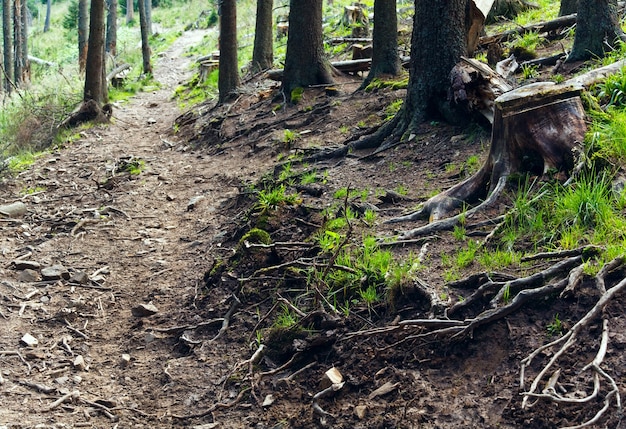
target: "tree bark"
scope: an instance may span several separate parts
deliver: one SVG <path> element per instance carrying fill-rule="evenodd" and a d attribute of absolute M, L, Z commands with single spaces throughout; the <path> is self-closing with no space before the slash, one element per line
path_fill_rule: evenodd
<path fill-rule="evenodd" d="M 133 1 L 134 0 L 126 0 L 126 23 L 127 25 L 131 23 L 134 19 L 133 6 L 134 8 Z"/>
<path fill-rule="evenodd" d="M 22 56 L 23 54 L 23 48 L 22 46 L 23 40 L 21 36 L 22 32 L 21 30 L 22 22 L 22 13 L 21 2 L 27 0 L 14 0 L 13 5 L 13 17 L 14 25 L 13 23 L 14 37 L 14 74 L 15 84 L 19 87 L 22 83 L 23 67 L 24 65 Z"/>
<path fill-rule="evenodd" d="M 117 30 L 117 16 L 118 0 L 106 0 L 107 10 L 106 38 L 105 45 L 106 43 L 106 52 L 110 53 L 112 56 L 116 56 Z"/>
<path fill-rule="evenodd" d="M 108 97 L 105 76 L 104 45 L 105 40 L 104 9 L 105 9 L 104 0 L 91 0 L 89 32 L 87 58 L 85 70 L 85 76 L 84 101 L 93 100 L 97 105 L 101 105 L 107 101 Z"/>
<path fill-rule="evenodd" d="M 152 74 L 152 69 L 150 56 L 149 35 L 149 30 L 147 21 L 145 0 L 139 0 L 138 3 L 140 21 L 141 39 L 142 43 L 143 73 L 146 74 Z"/>
<path fill-rule="evenodd" d="M 10 0 L 3 0 L 3 36 L 4 52 L 3 56 L 4 64 L 4 74 L 3 78 L 5 91 L 9 93 L 13 90 L 14 70 L 13 64 L 14 62 L 13 52 L 14 50 L 13 45 L 12 22 L 12 4 Z"/>
<path fill-rule="evenodd" d="M 79 69 L 81 73 L 85 71 L 85 67 L 87 60 L 87 55 L 89 27 L 88 5 L 87 0 L 78 0 L 78 47 Z"/>
<path fill-rule="evenodd" d="M 50 27 L 51 9 L 52 0 L 47 0 L 46 3 L 46 14 L 43 31 L 44 33 L 49 31 Z"/>
<path fill-rule="evenodd" d="M 372 65 L 367 77 L 361 87 L 364 88 L 370 83 L 372 79 L 385 75 L 398 75 L 401 69 L 398 48 L 398 28 L 397 23 L 396 0 L 376 0 L 374 4 L 374 19 L 373 42 Z"/>
<path fill-rule="evenodd" d="M 567 61 L 573 61 L 586 60 L 595 57 L 602 57 L 606 52 L 615 48 L 618 41 L 626 41 L 626 37 L 619 24 L 616 0 L 579 0 L 578 7 L 577 21 L 574 44 Z"/>
<path fill-rule="evenodd" d="M 21 23 L 20 28 L 21 50 L 22 72 L 21 81 L 25 83 L 29 82 L 31 77 L 31 68 L 30 61 L 28 58 L 28 32 L 30 12 L 28 9 L 26 0 L 22 0 L 21 7 Z"/>
<path fill-rule="evenodd" d="M 272 68 L 273 61 L 273 33 L 272 29 L 273 21 L 272 13 L 273 5 L 273 0 L 257 0 L 255 35 L 251 71 L 255 73 Z"/>
<path fill-rule="evenodd" d="M 559 15 L 559 16 L 563 16 L 572 14 L 577 13 L 578 7 L 578 0 L 561 0 L 560 4 Z"/>
<path fill-rule="evenodd" d="M 146 21 L 146 25 L 148 32 L 149 36 L 153 34 L 152 26 L 152 22 L 151 18 L 152 14 L 152 0 L 144 0 L 145 10 Z"/>
<path fill-rule="evenodd" d="M 289 30 L 282 88 L 287 100 L 291 100 L 291 93 L 296 88 L 319 84 L 329 84 L 333 82 L 329 63 L 323 50 L 322 29 L 322 0 L 290 0 Z"/>
<path fill-rule="evenodd" d="M 223 0 L 221 5 L 220 28 L 220 47 L 219 70 L 218 82 L 219 98 L 219 103 L 226 101 L 240 83 L 237 55 L 237 21 L 236 0 Z"/>

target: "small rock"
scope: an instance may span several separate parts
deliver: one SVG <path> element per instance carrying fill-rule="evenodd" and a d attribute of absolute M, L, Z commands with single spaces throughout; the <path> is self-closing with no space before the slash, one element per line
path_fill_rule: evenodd
<path fill-rule="evenodd" d="M 155 124 L 157 122 L 156 119 L 155 119 L 151 117 L 147 119 L 147 123 L 150 124 Z"/>
<path fill-rule="evenodd" d="M 40 265 L 38 262 L 34 261 L 18 260 L 16 260 L 12 262 L 16 270 L 24 270 L 28 269 L 33 270 L 38 270 L 40 269 Z"/>
<path fill-rule="evenodd" d="M 54 382 L 57 384 L 62 385 L 66 384 L 69 380 L 69 377 L 67 376 L 62 376 L 54 379 Z"/>
<path fill-rule="evenodd" d="M 218 427 L 219 425 L 219 423 L 217 423 L 213 422 L 215 423 L 210 423 L 192 426 L 191 429 L 214 429 Z"/>
<path fill-rule="evenodd" d="M 86 364 L 82 355 L 77 355 L 74 360 L 73 363 L 74 368 L 80 371 L 84 371 L 86 368 Z"/>
<path fill-rule="evenodd" d="M 266 408 L 272 405 L 275 401 L 275 399 L 273 395 L 272 394 L 268 394 L 264 399 L 264 400 L 261 407 Z"/>
<path fill-rule="evenodd" d="M 17 202 L 5 205 L 0 205 L 0 215 L 7 216 L 11 218 L 16 218 L 24 216 L 27 212 L 27 206 L 22 202 Z"/>
<path fill-rule="evenodd" d="M 173 201 L 177 198 L 173 195 L 169 194 L 166 195 L 166 200 L 169 201 Z"/>
<path fill-rule="evenodd" d="M 80 271 L 78 271 L 71 275 L 70 279 L 68 280 L 72 283 L 83 284 L 87 284 L 89 281 L 89 277 L 87 273 Z"/>
<path fill-rule="evenodd" d="M 343 377 L 339 370 L 335 366 L 326 371 L 320 383 L 322 388 L 326 388 L 334 384 L 339 384 L 343 381 Z"/>
<path fill-rule="evenodd" d="M 21 342 L 27 346 L 32 347 L 38 345 L 38 341 L 35 337 L 28 333 L 25 333 L 21 339 Z"/>
<path fill-rule="evenodd" d="M 150 332 L 149 332 L 145 334 L 144 339 L 145 344 L 149 344 L 155 340 L 156 338 L 154 334 Z"/>
<path fill-rule="evenodd" d="M 147 303 L 149 304 L 141 304 L 135 307 L 131 310 L 133 316 L 138 317 L 146 317 L 151 316 L 158 313 L 158 309 L 151 303 Z"/>
<path fill-rule="evenodd" d="M 72 376 L 72 380 L 74 384 L 80 384 L 82 381 L 82 377 L 77 375 L 73 377 Z"/>
<path fill-rule="evenodd" d="M 191 198 L 190 199 L 187 205 L 187 211 L 194 210 L 192 209 L 196 208 L 200 201 L 201 201 L 206 197 L 202 196 L 195 196 Z"/>
<path fill-rule="evenodd" d="M 38 272 L 32 269 L 26 269 L 22 271 L 21 271 L 18 276 L 18 281 L 22 282 L 23 283 L 27 283 L 36 282 L 40 280 L 40 276 Z"/>
<path fill-rule="evenodd" d="M 58 280 L 63 279 L 68 280 L 70 277 L 70 272 L 62 265 L 58 264 L 48 267 L 46 267 L 41 270 L 41 274 L 44 280 Z"/>
<path fill-rule="evenodd" d="M 124 368 L 130 365 L 131 358 L 130 354 L 122 354 L 121 359 L 121 366 Z"/>
<path fill-rule="evenodd" d="M 355 407 L 354 411 L 356 416 L 361 420 L 363 420 L 366 416 L 367 410 L 367 406 L 363 405 L 359 405 Z"/>

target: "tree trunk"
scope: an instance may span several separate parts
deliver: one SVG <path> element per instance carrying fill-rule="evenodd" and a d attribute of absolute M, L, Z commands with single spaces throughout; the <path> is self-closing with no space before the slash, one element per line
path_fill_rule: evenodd
<path fill-rule="evenodd" d="M 126 0 L 126 23 L 127 25 L 131 23 L 134 19 L 133 9 L 134 5 L 133 4 L 133 0 Z"/>
<path fill-rule="evenodd" d="M 22 46 L 23 40 L 21 36 L 22 32 L 21 30 L 22 22 L 22 13 L 21 2 L 27 0 L 14 0 L 13 14 L 14 46 L 14 75 L 15 83 L 18 87 L 22 85 L 23 65 L 24 67 L 23 58 L 23 48 Z"/>
<path fill-rule="evenodd" d="M 30 12 L 28 9 L 26 0 L 22 0 L 21 7 L 21 23 L 20 28 L 21 50 L 22 72 L 21 81 L 25 83 L 29 82 L 31 77 L 31 67 L 28 52 L 28 30 L 30 18 Z"/>
<path fill-rule="evenodd" d="M 567 61 L 573 61 L 586 60 L 595 57 L 602 57 L 604 53 L 615 48 L 618 41 L 626 41 L 626 37 L 619 24 L 617 9 L 617 0 L 579 0 L 578 7 L 577 21 L 574 44 Z"/>
<path fill-rule="evenodd" d="M 85 67 L 87 60 L 87 56 L 89 25 L 88 5 L 87 0 L 78 0 L 78 47 L 79 69 L 81 73 L 85 71 Z"/>
<path fill-rule="evenodd" d="M 273 21 L 272 13 L 273 5 L 273 0 L 257 0 L 255 35 L 251 70 L 254 73 L 271 68 L 273 63 L 273 33 L 272 29 Z"/>
<path fill-rule="evenodd" d="M 46 5 L 46 14 L 43 32 L 48 32 L 50 28 L 51 8 L 52 0 L 47 0 Z"/>
<path fill-rule="evenodd" d="M 221 5 L 220 28 L 220 47 L 219 70 L 218 82 L 219 96 L 219 102 L 223 103 L 240 84 L 238 63 L 237 56 L 237 21 L 236 0 L 223 0 Z"/>
<path fill-rule="evenodd" d="M 290 0 L 289 30 L 282 88 L 287 100 L 291 100 L 291 93 L 296 88 L 319 84 L 329 84 L 333 82 L 329 63 L 323 50 L 322 29 L 322 0 Z"/>
<path fill-rule="evenodd" d="M 148 35 L 151 36 L 153 33 L 152 26 L 152 22 L 151 18 L 152 14 L 152 0 L 144 0 L 145 9 L 146 17 L 146 26 L 148 31 Z"/>
<path fill-rule="evenodd" d="M 579 96 L 582 88 L 568 85 L 556 85 L 550 82 L 542 82 L 525 86 L 498 97 L 495 102 L 495 114 L 489 155 L 482 167 L 475 175 L 428 200 L 418 212 L 392 220 L 394 222 L 422 219 L 435 221 L 443 218 L 466 203 L 471 204 L 486 199 L 477 207 L 465 213 L 471 213 L 493 203 L 503 189 L 507 179 L 513 173 L 529 173 L 540 176 L 550 169 L 568 172 L 573 168 L 575 151 L 581 147 L 586 131 L 585 113 Z M 435 224 L 403 233 L 402 239 L 413 238 L 428 229 L 437 228 Z M 449 223 L 440 220 L 439 225 Z M 458 215 L 450 220 L 458 220 Z"/>
<path fill-rule="evenodd" d="M 13 88 L 14 72 L 13 42 L 12 25 L 12 5 L 10 0 L 3 0 L 3 36 L 4 52 L 3 56 L 4 64 L 4 88 L 7 93 L 11 92 Z"/>
<path fill-rule="evenodd" d="M 106 37 L 106 52 L 110 53 L 112 56 L 116 56 L 117 28 L 117 16 L 118 0 L 106 0 L 107 10 L 107 14 Z"/>
<path fill-rule="evenodd" d="M 563 16 L 570 15 L 576 13 L 577 13 L 578 7 L 578 0 L 561 0 L 560 5 L 559 16 Z"/>
<path fill-rule="evenodd" d="M 104 44 L 105 38 L 104 0 L 91 0 L 89 32 L 85 77 L 84 101 L 93 100 L 97 105 L 101 105 L 106 102 L 108 97 L 105 78 Z"/>
<path fill-rule="evenodd" d="M 362 86 L 363 89 L 370 83 L 372 79 L 385 75 L 389 75 L 396 76 L 400 71 L 400 61 L 398 51 L 398 28 L 397 23 L 396 0 L 376 0 L 374 4 L 374 18 L 373 41 L 372 64 L 370 71 Z"/>
<path fill-rule="evenodd" d="M 142 43 L 143 72 L 145 74 L 151 74 L 152 70 L 150 56 L 149 35 L 149 31 L 147 22 L 145 2 L 144 0 L 139 0 L 138 4 L 140 20 L 141 37 Z"/>

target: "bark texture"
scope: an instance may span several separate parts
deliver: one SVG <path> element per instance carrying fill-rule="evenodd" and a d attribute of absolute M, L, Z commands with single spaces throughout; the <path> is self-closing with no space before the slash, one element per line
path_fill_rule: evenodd
<path fill-rule="evenodd" d="M 90 17 L 88 47 L 85 76 L 84 101 L 93 100 L 96 104 L 100 105 L 106 102 L 108 98 L 105 75 L 104 47 L 105 37 L 104 0 L 91 0 Z"/>
<path fill-rule="evenodd" d="M 87 0 L 78 0 L 78 41 L 79 63 L 79 68 L 80 72 L 84 72 L 87 60 L 88 34 L 89 34 L 89 19 L 88 4 Z"/>
<path fill-rule="evenodd" d="M 568 58 L 568 61 L 586 60 L 595 57 L 601 57 L 606 52 L 613 49 L 618 41 L 626 41 L 626 37 L 619 24 L 617 9 L 617 0 L 579 0 L 576 30 L 574 44 L 571 52 Z"/>
<path fill-rule="evenodd" d="M 23 66 L 24 66 L 23 59 L 23 43 L 21 25 L 22 27 L 22 11 L 21 4 L 23 0 L 14 0 L 13 5 L 13 22 L 14 38 L 14 77 L 16 86 L 20 86 L 22 82 Z"/>
<path fill-rule="evenodd" d="M 322 0 L 290 0 L 289 30 L 282 88 L 287 100 L 291 100 L 291 94 L 294 89 L 300 87 L 305 87 L 318 84 L 329 84 L 333 82 L 329 63 L 324 53 L 322 35 Z"/>
<path fill-rule="evenodd" d="M 147 18 L 146 5 L 144 0 L 139 0 L 138 4 L 140 19 L 141 38 L 142 44 L 143 74 L 152 74 L 151 57 L 151 52 L 149 44 L 149 31 Z"/>
<path fill-rule="evenodd" d="M 4 64 L 4 88 L 7 93 L 11 92 L 13 88 L 14 73 L 13 62 L 14 62 L 13 55 L 12 12 L 12 4 L 10 0 L 3 0 L 3 36 L 4 52 L 3 56 Z"/>
<path fill-rule="evenodd" d="M 105 41 L 106 45 L 105 50 L 113 56 L 116 56 L 117 32 L 117 16 L 118 0 L 107 0 L 106 4 L 107 6 L 106 40 Z"/>
<path fill-rule="evenodd" d="M 133 0 L 126 0 L 126 24 L 130 24 L 134 19 Z"/>
<path fill-rule="evenodd" d="M 52 0 L 47 0 L 46 3 L 46 14 L 43 31 L 44 33 L 49 31 L 50 27 L 51 8 Z"/>
<path fill-rule="evenodd" d="M 564 16 L 572 14 L 577 13 L 578 7 L 578 0 L 561 0 L 560 4 L 559 15 L 560 16 Z"/>
<path fill-rule="evenodd" d="M 254 73 L 271 68 L 273 63 L 273 33 L 272 29 L 273 21 L 272 11 L 273 7 L 273 0 L 257 0 L 255 35 L 253 51 L 252 66 L 251 68 Z"/>
<path fill-rule="evenodd" d="M 219 71 L 218 81 L 219 99 L 220 103 L 226 101 L 231 94 L 240 85 L 239 71 L 237 57 L 237 23 L 236 0 L 223 0 L 221 7 L 220 28 L 220 48 Z"/>
<path fill-rule="evenodd" d="M 379 77 L 383 75 L 390 75 L 394 76 L 399 74 L 401 68 L 398 50 L 398 31 L 396 5 L 396 0 L 376 0 L 374 4 L 374 17 L 373 40 L 372 63 L 370 71 L 362 86 L 363 87 L 367 86 L 373 78 Z"/>

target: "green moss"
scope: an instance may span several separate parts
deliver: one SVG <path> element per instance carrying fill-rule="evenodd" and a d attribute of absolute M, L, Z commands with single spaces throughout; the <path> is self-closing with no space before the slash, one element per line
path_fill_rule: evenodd
<path fill-rule="evenodd" d="M 239 241 L 239 246 L 243 246 L 243 243 L 246 241 L 250 243 L 270 245 L 272 241 L 269 233 L 262 229 L 258 228 L 253 228 L 245 234 Z"/>

